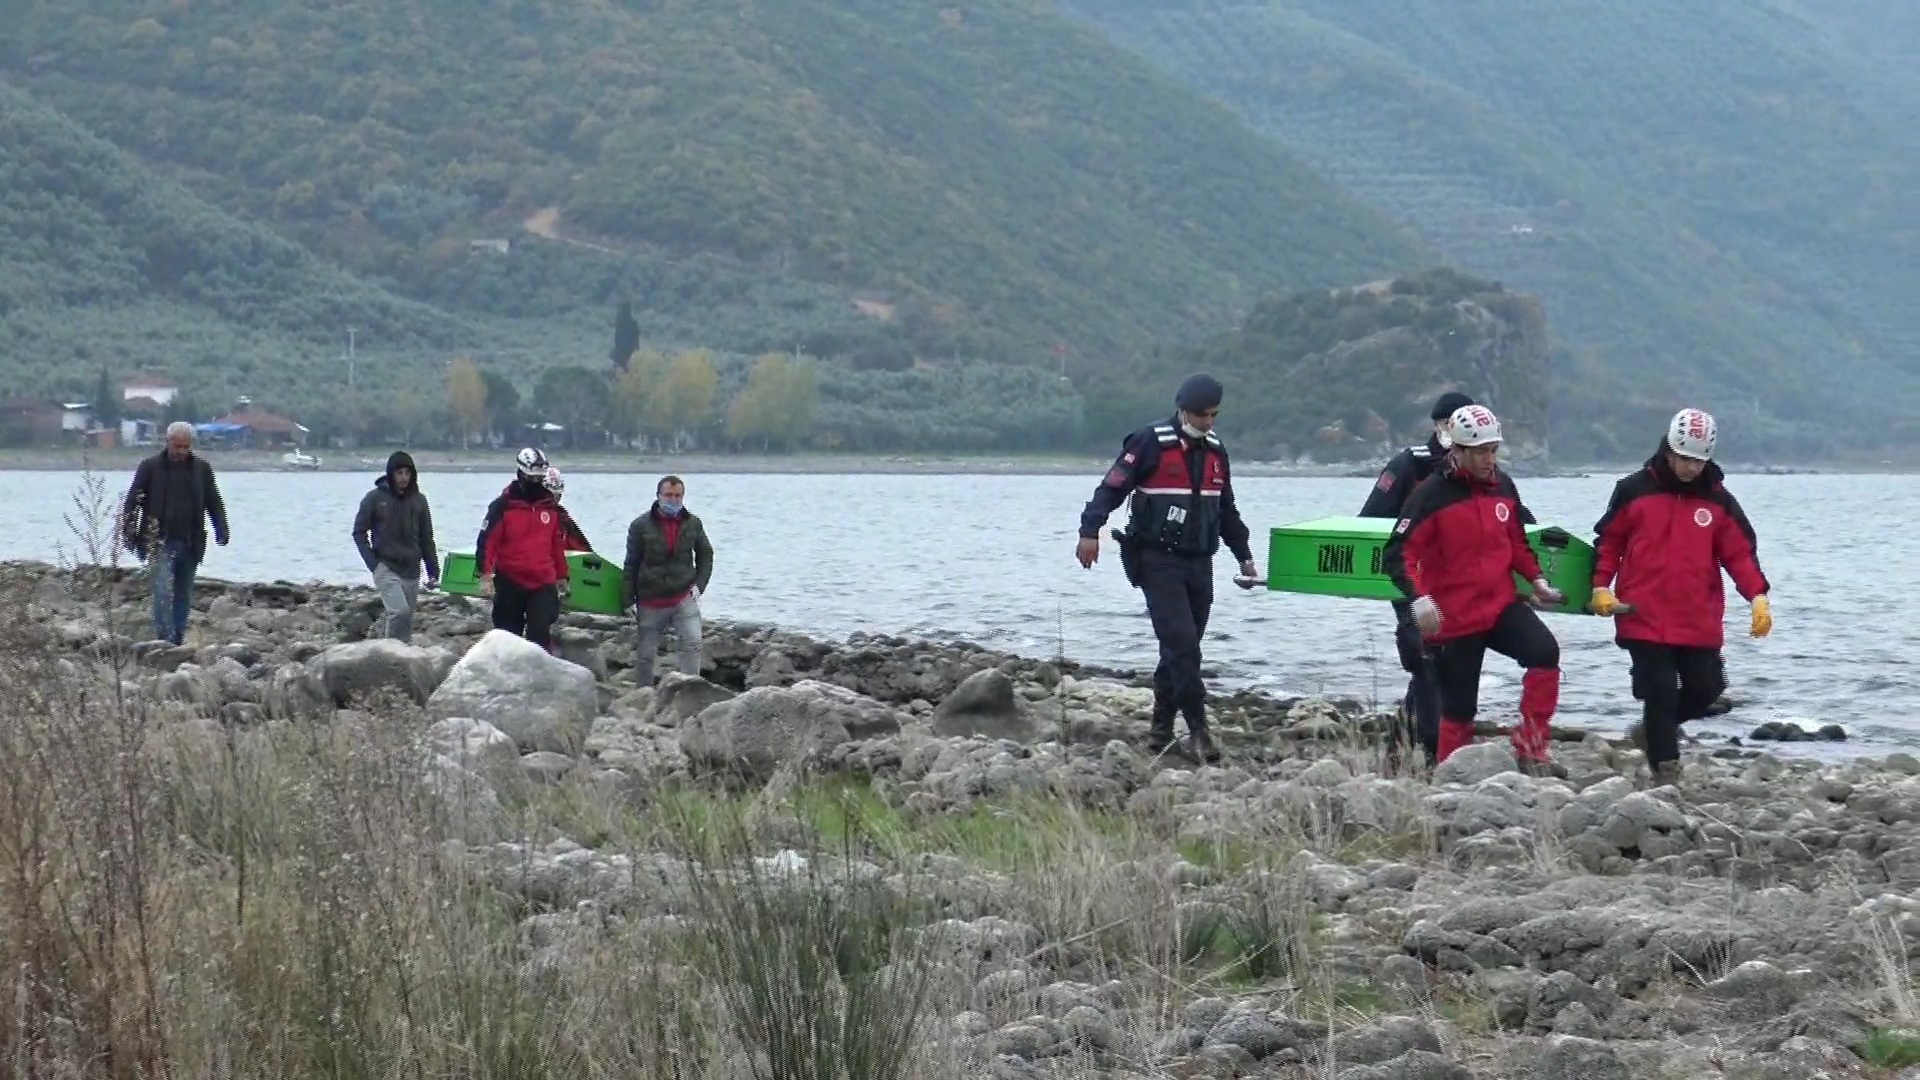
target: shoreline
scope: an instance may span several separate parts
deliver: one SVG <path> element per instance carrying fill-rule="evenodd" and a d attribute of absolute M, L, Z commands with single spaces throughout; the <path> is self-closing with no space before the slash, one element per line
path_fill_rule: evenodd
<path fill-rule="evenodd" d="M 707 618 L 708 659 L 730 647 L 716 643 L 768 634 L 778 641 L 805 642 L 804 651 L 815 653 L 860 652 L 873 648 L 900 649 L 917 656 L 988 656 L 993 666 L 1046 667 L 1150 690 L 1151 671 L 1093 660 L 1011 650 L 956 633 L 934 630 L 868 629 L 847 633 L 729 618 Z M 1816 760 L 1832 763 L 1907 752 L 1906 744 L 1866 738 L 1847 728 L 1837 741 L 1819 737 L 1817 721 L 1783 724 L 1799 732 L 1792 738 L 1755 738 L 1751 732 L 1783 723 L 1746 721 L 1730 716 L 1731 709 L 1717 707 L 1682 736 L 1682 750 L 1694 753 L 1770 753 L 1784 760 Z M 208 616 L 213 598 L 237 595 L 301 596 L 325 609 L 360 611 L 351 622 L 328 621 L 350 641 L 367 631 L 379 602 L 375 590 L 363 583 L 205 576 L 196 579 L 195 626 Z M 1320 690 L 1303 694 L 1285 693 L 1214 673 L 1210 678 L 1209 708 L 1228 715 L 1289 711 L 1300 701 L 1320 700 L 1355 714 L 1383 716 L 1360 690 Z M 466 596 L 422 591 L 416 633 L 446 610 L 483 614 L 485 603 Z M 1553 726 L 1555 742 L 1581 742 L 1593 738 L 1621 749 L 1631 745 L 1624 731 L 1558 719 Z M 0 559 L 0 582 L 70 575 L 75 568 L 36 559 Z M 137 609 L 146 603 L 139 564 L 129 562 L 112 570 L 117 580 L 133 587 L 119 599 Z M 628 622 L 621 617 L 565 611 L 556 625 L 618 630 Z M 1475 722 L 1483 737 L 1505 738 L 1508 730 L 1500 718 L 1484 715 Z M 743 670 L 752 664 L 752 651 L 732 661 Z M 1733 723 L 1739 731 L 1706 730 L 1713 723 Z"/>
<path fill-rule="evenodd" d="M 912 475 L 1099 476 L 1111 460 L 1097 455 L 810 453 L 790 455 L 695 453 L 669 455 L 557 450 L 552 454 L 568 473 L 667 473 L 790 475 Z M 279 451 L 199 450 L 218 470 L 227 472 L 356 473 L 380 470 L 394 447 L 322 451 L 317 468 L 298 468 L 282 463 Z M 0 449 L 0 472 L 131 471 L 153 448 L 117 448 L 108 450 L 54 449 Z M 1378 473 L 1380 461 L 1304 464 L 1248 460 L 1233 464 L 1237 477 L 1370 479 Z M 512 469 L 512 450 L 460 451 L 428 448 L 408 451 L 423 470 L 454 473 L 492 473 Z M 1904 475 L 1920 473 L 1920 464 L 1828 463 L 1806 466 L 1751 465 L 1729 468 L 1729 475 Z M 1571 478 L 1619 475 L 1640 467 L 1637 461 L 1616 463 L 1570 463 L 1542 468 L 1523 463 L 1511 471 L 1519 478 Z"/>

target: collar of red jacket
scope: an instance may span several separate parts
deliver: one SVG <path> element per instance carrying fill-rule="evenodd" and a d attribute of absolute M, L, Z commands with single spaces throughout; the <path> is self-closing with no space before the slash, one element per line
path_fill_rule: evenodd
<path fill-rule="evenodd" d="M 1663 491 L 1704 495 L 1712 492 L 1720 487 L 1724 479 L 1724 472 L 1716 462 L 1708 461 L 1699 476 L 1691 481 L 1682 481 L 1672 470 L 1663 451 L 1657 451 L 1646 463 L 1646 467 L 1653 477 L 1657 486 Z"/>

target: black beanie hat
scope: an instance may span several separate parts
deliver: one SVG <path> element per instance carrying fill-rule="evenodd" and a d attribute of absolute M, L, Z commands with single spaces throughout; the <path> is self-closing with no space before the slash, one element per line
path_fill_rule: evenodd
<path fill-rule="evenodd" d="M 1223 397 L 1223 388 L 1221 383 L 1208 374 L 1198 373 L 1190 376 L 1181 383 L 1175 395 L 1175 404 L 1177 409 L 1193 412 L 1203 412 L 1217 408 Z"/>
<path fill-rule="evenodd" d="M 1436 421 L 1450 418 L 1454 412 L 1461 408 L 1476 404 L 1473 398 L 1459 391 L 1449 391 L 1439 396 L 1435 401 L 1429 418 Z"/>

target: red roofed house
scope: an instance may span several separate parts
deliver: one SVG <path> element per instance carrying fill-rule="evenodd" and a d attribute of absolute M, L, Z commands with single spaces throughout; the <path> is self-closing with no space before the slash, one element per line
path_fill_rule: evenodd
<path fill-rule="evenodd" d="M 130 415 L 152 418 L 162 417 L 179 395 L 178 381 L 162 376 L 142 375 L 128 378 L 123 384 L 124 412 Z"/>
<path fill-rule="evenodd" d="M 16 446 L 41 446 L 57 444 L 61 440 L 65 411 L 60 403 L 37 398 L 23 396 L 0 401 L 0 443 Z"/>

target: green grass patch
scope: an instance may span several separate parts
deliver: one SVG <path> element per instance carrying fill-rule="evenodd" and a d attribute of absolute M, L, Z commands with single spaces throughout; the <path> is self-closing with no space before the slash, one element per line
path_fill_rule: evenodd
<path fill-rule="evenodd" d="M 1920 1032 L 1912 1029 L 1883 1029 L 1872 1034 L 1858 1049 L 1861 1058 L 1869 1064 L 1879 1068 L 1892 1069 L 1920 1065 Z"/>

